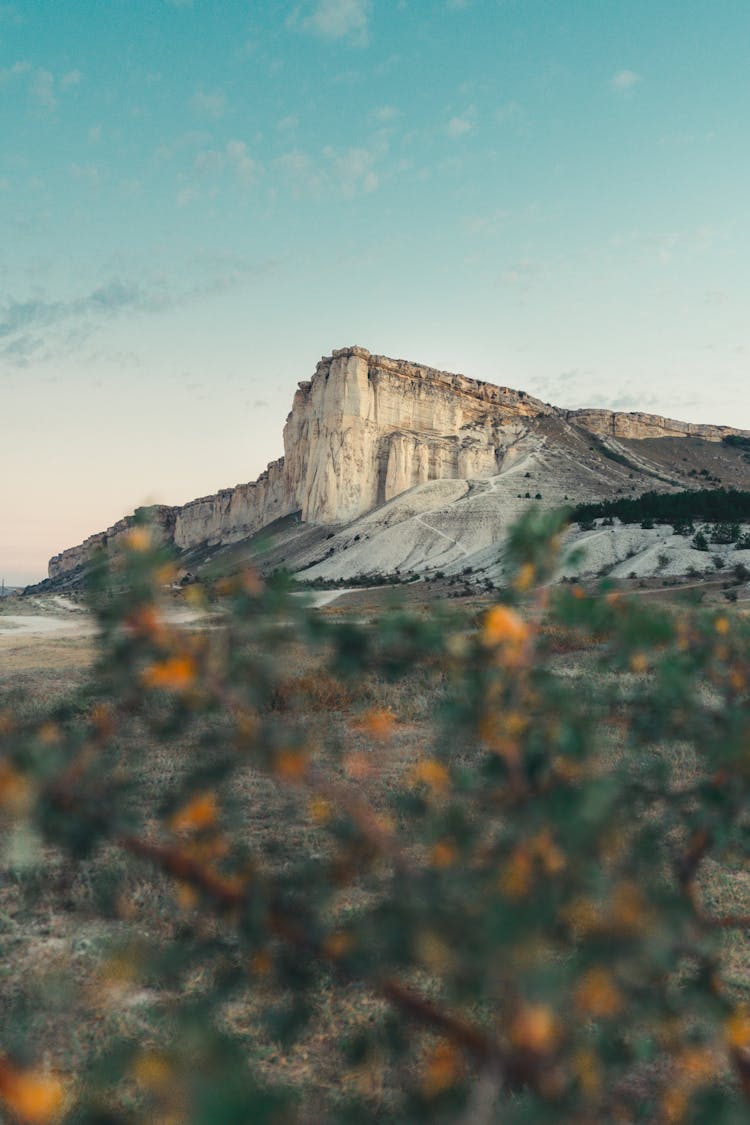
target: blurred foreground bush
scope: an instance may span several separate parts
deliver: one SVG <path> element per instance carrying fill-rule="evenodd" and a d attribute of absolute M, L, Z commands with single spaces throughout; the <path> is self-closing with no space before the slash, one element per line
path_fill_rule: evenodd
<path fill-rule="evenodd" d="M 747 622 L 734 615 L 662 610 L 612 594 L 549 586 L 560 519 L 537 513 L 516 528 L 510 545 L 516 578 L 507 598 L 474 622 L 394 611 L 372 625 L 326 619 L 250 572 L 218 584 L 214 595 L 224 623 L 202 632 L 170 626 L 160 603 L 171 566 L 144 526 L 133 529 L 124 558 L 100 568 L 90 596 L 101 627 L 99 659 L 84 695 L 44 717 L 0 714 L 0 812 L 8 856 L 30 837 L 67 856 L 75 871 L 89 872 L 93 907 L 112 930 L 112 944 L 98 968 L 96 1003 L 125 1008 L 134 989 L 148 988 L 148 1019 L 106 1037 L 80 1066 L 64 1041 L 45 1059 L 19 1010 L 0 1026 L 0 1104 L 9 1120 L 25 1122 L 392 1122 L 742 1122 L 750 1117 L 750 975 L 748 857 L 750 846 L 750 670 Z M 364 678 L 427 692 L 435 723 L 394 765 L 398 710 L 357 703 Z M 268 1064 L 269 1046 L 286 1058 L 313 1025 L 324 1027 L 333 1076 L 323 1093 Z M 132 871 L 151 885 L 163 924 L 155 933 L 143 924 Z M 339 1035 L 335 1012 L 339 999 L 354 1005 L 359 1016 Z M 315 671 L 296 672 L 303 646 L 318 653 Z M 578 671 L 571 663 L 578 636 L 586 646 Z"/>

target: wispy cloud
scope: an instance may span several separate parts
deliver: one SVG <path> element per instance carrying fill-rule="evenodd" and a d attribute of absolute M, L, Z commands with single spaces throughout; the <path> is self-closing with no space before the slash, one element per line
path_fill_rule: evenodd
<path fill-rule="evenodd" d="M 274 167 L 291 186 L 292 191 L 295 196 L 319 197 L 325 185 L 325 177 L 310 156 L 302 150 L 293 150 L 283 154 L 274 161 Z"/>
<path fill-rule="evenodd" d="M 260 165 L 249 154 L 246 143 L 240 140 L 230 140 L 226 146 L 226 153 L 228 161 L 237 179 L 245 186 L 251 186 L 257 182 L 260 174 Z"/>
<path fill-rule="evenodd" d="M 76 69 L 63 74 L 60 79 L 60 88 L 63 90 L 67 90 L 79 85 L 83 78 L 82 72 Z"/>
<path fill-rule="evenodd" d="M 99 169 L 94 163 L 81 164 L 74 162 L 69 165 L 69 171 L 72 178 L 76 181 L 88 183 L 90 187 L 95 188 L 99 187 L 101 180 L 101 174 Z"/>
<path fill-rule="evenodd" d="M 369 144 L 339 149 L 333 146 L 323 148 L 322 159 L 299 149 L 283 154 L 273 162 L 273 169 L 289 182 L 295 194 L 318 198 L 324 191 L 329 194 L 336 193 L 348 199 L 357 195 L 371 193 L 377 190 L 381 181 L 380 165 L 388 151 L 388 141 L 382 129 L 371 138 Z"/>
<path fill-rule="evenodd" d="M 50 342 L 50 330 L 65 329 L 63 335 L 66 340 L 74 339 L 80 343 L 88 334 L 85 330 L 86 322 L 108 319 L 127 309 L 146 308 L 149 302 L 141 286 L 115 279 L 100 286 L 82 297 L 55 301 L 37 297 L 22 301 L 10 301 L 0 307 L 0 356 L 8 362 L 23 366 L 32 358 L 44 354 Z M 56 342 L 60 342 L 61 336 L 55 335 Z M 74 326 L 76 330 L 71 338 L 70 333 Z"/>
<path fill-rule="evenodd" d="M 60 355 L 76 351 L 107 321 L 126 314 L 158 314 L 189 303 L 235 290 L 276 268 L 277 261 L 257 262 L 232 262 L 225 268 L 218 266 L 201 284 L 182 286 L 173 284 L 161 277 L 147 281 L 134 281 L 124 278 L 112 278 L 82 296 L 54 300 L 43 296 L 34 296 L 24 300 L 10 300 L 0 305 L 0 359 L 15 366 L 25 366 L 32 360 L 59 359 Z"/>
<path fill-rule="evenodd" d="M 33 108 L 40 113 L 53 114 L 58 106 L 59 94 L 69 91 L 81 83 L 83 76 L 79 70 L 72 70 L 64 73 L 58 77 L 46 68 L 35 67 L 27 60 L 20 60 L 8 67 L 0 68 L 0 86 L 14 79 L 22 78 L 26 80 L 29 99 Z"/>
<path fill-rule="evenodd" d="M 360 147 L 351 147 L 340 153 L 330 149 L 326 149 L 324 154 L 332 161 L 335 176 L 344 195 L 351 196 L 360 191 L 367 193 L 377 190 L 379 183 L 379 177 L 375 169 L 377 158 L 376 153 L 366 148 Z"/>
<path fill-rule="evenodd" d="M 369 23 L 371 11 L 371 0 L 313 0 L 294 8 L 287 20 L 287 26 L 305 31 L 324 39 L 333 40 L 346 40 L 356 45 L 363 46 L 369 41 Z"/>
<path fill-rule="evenodd" d="M 4 83 L 15 77 L 29 73 L 32 69 L 31 64 L 25 60 L 20 60 L 8 67 L 0 68 L 0 83 Z"/>
<path fill-rule="evenodd" d="M 389 104 L 378 107 L 372 111 L 372 115 L 373 119 L 381 124 L 385 124 L 394 120 L 400 116 L 400 110 L 395 106 Z"/>
<path fill-rule="evenodd" d="M 475 127 L 474 123 L 471 117 L 471 111 L 467 111 L 466 113 L 452 117 L 448 122 L 446 126 L 446 131 L 449 137 L 453 139 L 459 138 L 473 131 Z"/>
<path fill-rule="evenodd" d="M 238 139 L 231 139 L 221 148 L 212 148 L 199 150 L 194 157 L 192 175 L 182 175 L 180 188 L 177 197 L 178 204 L 182 207 L 195 203 L 206 196 L 212 198 L 217 195 L 223 178 L 225 183 L 230 179 L 244 188 L 251 188 L 260 180 L 264 170 L 262 164 L 252 157 L 245 141 Z"/>
<path fill-rule="evenodd" d="M 523 107 L 516 100 L 509 100 L 498 107 L 495 111 L 495 119 L 498 124 L 507 125 L 524 125 L 527 121 L 527 115 Z"/>
<path fill-rule="evenodd" d="M 623 69 L 611 77 L 609 85 L 612 90 L 619 93 L 626 93 L 630 92 L 643 81 L 642 76 L 633 70 L 627 69 Z"/>
<path fill-rule="evenodd" d="M 492 237 L 498 234 L 500 230 L 506 227 L 511 213 L 506 210 L 499 209 L 489 214 L 480 216 L 468 216 L 463 221 L 464 228 L 471 236 Z"/>
<path fill-rule="evenodd" d="M 216 120 L 224 115 L 226 108 L 226 95 L 221 91 L 207 91 L 202 89 L 195 92 L 190 101 L 191 108 L 200 117 Z"/>

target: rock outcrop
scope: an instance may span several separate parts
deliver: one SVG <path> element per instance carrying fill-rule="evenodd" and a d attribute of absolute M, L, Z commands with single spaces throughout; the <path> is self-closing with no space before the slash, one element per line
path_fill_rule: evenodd
<path fill-rule="evenodd" d="M 307 524 L 340 525 L 355 519 L 417 485 L 444 479 L 482 480 L 494 477 L 517 456 L 516 445 L 547 419 L 613 440 L 695 436 L 714 442 L 739 431 L 726 427 L 694 425 L 639 413 L 627 414 L 601 410 L 563 411 L 519 391 L 407 362 L 370 354 L 366 349 L 350 346 L 321 359 L 310 381 L 300 382 L 283 432 L 284 455 L 255 480 L 179 506 L 155 508 L 154 517 L 163 537 L 180 550 L 243 539 L 277 519 L 298 512 Z M 96 547 L 113 551 L 132 520 L 127 518 L 49 560 L 49 577 L 55 579 L 84 567 Z"/>

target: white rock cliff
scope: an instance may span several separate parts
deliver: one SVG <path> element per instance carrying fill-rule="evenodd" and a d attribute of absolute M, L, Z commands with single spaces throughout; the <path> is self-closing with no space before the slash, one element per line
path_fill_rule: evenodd
<path fill-rule="evenodd" d="M 334 525 L 347 523 L 414 486 L 438 479 L 491 479 L 514 455 L 514 447 L 541 420 L 550 417 L 606 438 L 700 437 L 713 442 L 740 432 L 729 427 L 691 425 L 641 413 L 625 414 L 601 410 L 561 411 L 522 392 L 407 362 L 370 354 L 365 348 L 349 347 L 321 359 L 311 380 L 300 383 L 284 428 L 284 457 L 271 463 L 258 479 L 176 507 L 156 508 L 154 516 L 163 536 L 181 550 L 204 544 L 229 543 L 247 537 L 280 517 L 299 512 L 303 521 L 312 524 Z M 50 559 L 49 578 L 61 577 L 86 564 L 95 547 L 113 551 L 132 521 L 129 517 Z"/>

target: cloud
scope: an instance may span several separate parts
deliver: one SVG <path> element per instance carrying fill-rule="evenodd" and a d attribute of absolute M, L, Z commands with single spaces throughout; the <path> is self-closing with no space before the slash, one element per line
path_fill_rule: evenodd
<path fill-rule="evenodd" d="M 88 183 L 90 187 L 94 188 L 98 187 L 101 181 L 101 177 L 99 169 L 93 163 L 83 164 L 74 163 L 70 163 L 69 171 L 72 178 L 80 182 L 84 182 Z"/>
<path fill-rule="evenodd" d="M 331 161 L 334 180 L 343 194 L 348 198 L 360 192 L 369 193 L 375 191 L 379 185 L 379 177 L 374 168 L 377 158 L 376 153 L 364 147 L 352 147 L 340 153 L 328 146 L 324 151 L 324 155 Z"/>
<path fill-rule="evenodd" d="M 288 115 L 278 120 L 276 127 L 279 131 L 290 131 L 296 129 L 299 124 L 299 118 L 295 115 Z"/>
<path fill-rule="evenodd" d="M 55 300 L 37 296 L 24 300 L 10 300 L 0 305 L 0 358 L 16 366 L 26 366 L 31 359 L 59 361 L 60 356 L 79 350 L 104 322 L 129 313 L 153 315 L 240 288 L 254 278 L 267 275 L 278 263 L 274 261 L 234 263 L 229 269 L 219 267 L 198 285 L 176 286 L 160 278 L 147 282 L 136 282 L 121 278 L 112 278 L 82 296 Z"/>
<path fill-rule="evenodd" d="M 50 112 L 55 110 L 57 106 L 57 96 L 55 90 L 55 82 L 54 75 L 48 70 L 41 68 L 35 71 L 30 87 L 30 95 L 39 107 Z"/>
<path fill-rule="evenodd" d="M 537 260 L 529 258 L 524 258 L 513 263 L 501 274 L 501 280 L 504 284 L 513 285 L 525 285 L 529 283 L 543 271 L 543 263 Z"/>
<path fill-rule="evenodd" d="M 500 124 L 510 124 L 522 122 L 525 117 L 524 111 L 521 105 L 514 100 L 510 100 L 497 108 L 495 112 L 495 120 Z"/>
<path fill-rule="evenodd" d="M 446 0 L 446 7 L 450 10 L 459 11 L 464 10 L 469 7 L 471 0 Z"/>
<path fill-rule="evenodd" d="M 60 89 L 67 90 L 80 84 L 83 78 L 82 73 L 78 70 L 73 70 L 64 74 L 60 79 Z"/>
<path fill-rule="evenodd" d="M 216 120 L 222 117 L 226 109 L 226 97 L 223 92 L 199 90 L 191 98 L 191 107 L 196 114 L 205 118 Z"/>
<path fill-rule="evenodd" d="M 114 313 L 126 307 L 133 307 L 142 303 L 145 297 L 140 286 L 118 279 L 114 279 L 98 287 L 86 296 L 66 301 L 50 301 L 34 298 L 24 301 L 11 301 L 0 307 L 0 338 L 6 337 L 28 327 L 49 325 L 62 320 L 91 314 Z"/>
<path fill-rule="evenodd" d="M 58 78 L 50 71 L 45 68 L 35 68 L 26 60 L 21 60 L 6 68 L 0 68 L 0 85 L 22 76 L 28 79 L 28 93 L 32 104 L 36 110 L 48 114 L 54 113 L 58 105 L 58 92 L 67 92 L 79 84 L 84 77 L 79 70 L 71 70 Z"/>
<path fill-rule="evenodd" d="M 375 121 L 385 124 L 392 121 L 400 116 L 400 110 L 396 107 L 392 105 L 383 105 L 373 110 L 372 115 Z"/>
<path fill-rule="evenodd" d="M 217 195 L 220 178 L 230 174 L 244 188 L 255 186 L 263 173 L 263 166 L 251 156 L 246 143 L 238 139 L 231 139 L 222 149 L 203 149 L 195 155 L 193 166 L 195 172 L 203 180 L 213 181 L 213 185 L 207 193 L 212 196 Z M 185 206 L 202 197 L 203 192 L 197 183 L 184 182 L 187 177 L 182 177 L 183 185 L 177 197 L 180 206 Z"/>
<path fill-rule="evenodd" d="M 240 140 L 230 140 L 226 146 L 226 154 L 230 165 L 239 181 L 246 186 L 251 186 L 256 183 L 260 173 L 260 166 L 249 154 L 245 142 Z"/>
<path fill-rule="evenodd" d="M 623 69 L 615 74 L 610 80 L 609 84 L 612 90 L 619 93 L 626 93 L 631 91 L 639 84 L 643 81 L 641 75 L 629 69 Z"/>
<path fill-rule="evenodd" d="M 345 39 L 356 45 L 365 46 L 369 37 L 369 21 L 371 9 L 371 0 L 314 0 L 294 9 L 287 20 L 287 26 L 301 29 L 324 39 L 333 40 Z"/>
<path fill-rule="evenodd" d="M 475 236 L 490 237 L 497 235 L 506 225 L 511 214 L 508 210 L 498 209 L 490 214 L 483 216 L 469 216 L 462 223 L 468 234 Z"/>
<path fill-rule="evenodd" d="M 189 8 L 193 6 L 193 0 L 166 0 L 167 4 L 172 7 L 180 9 L 181 8 Z"/>
<path fill-rule="evenodd" d="M 294 194 L 316 197 L 320 195 L 325 183 L 325 177 L 308 154 L 300 150 L 293 150 L 278 157 L 274 162 L 274 167 L 291 183 Z"/>
<path fill-rule="evenodd" d="M 18 61 L 11 66 L 4 68 L 0 68 L 0 83 L 4 83 L 17 76 L 30 72 L 32 68 L 30 62 L 25 61 Z"/>
<path fill-rule="evenodd" d="M 388 151 L 388 140 L 381 131 L 374 136 L 368 146 L 353 146 L 340 150 L 332 146 L 326 146 L 322 153 L 323 160 L 315 159 L 308 153 L 298 149 L 283 154 L 274 161 L 273 166 L 281 175 L 289 181 L 295 194 L 305 194 L 312 197 L 319 197 L 324 191 L 328 194 L 338 193 L 346 198 L 374 192 L 380 185 L 379 163 Z"/>
<path fill-rule="evenodd" d="M 456 139 L 469 133 L 474 130 L 474 125 L 468 114 L 452 117 L 447 124 L 446 129 L 449 137 Z"/>

